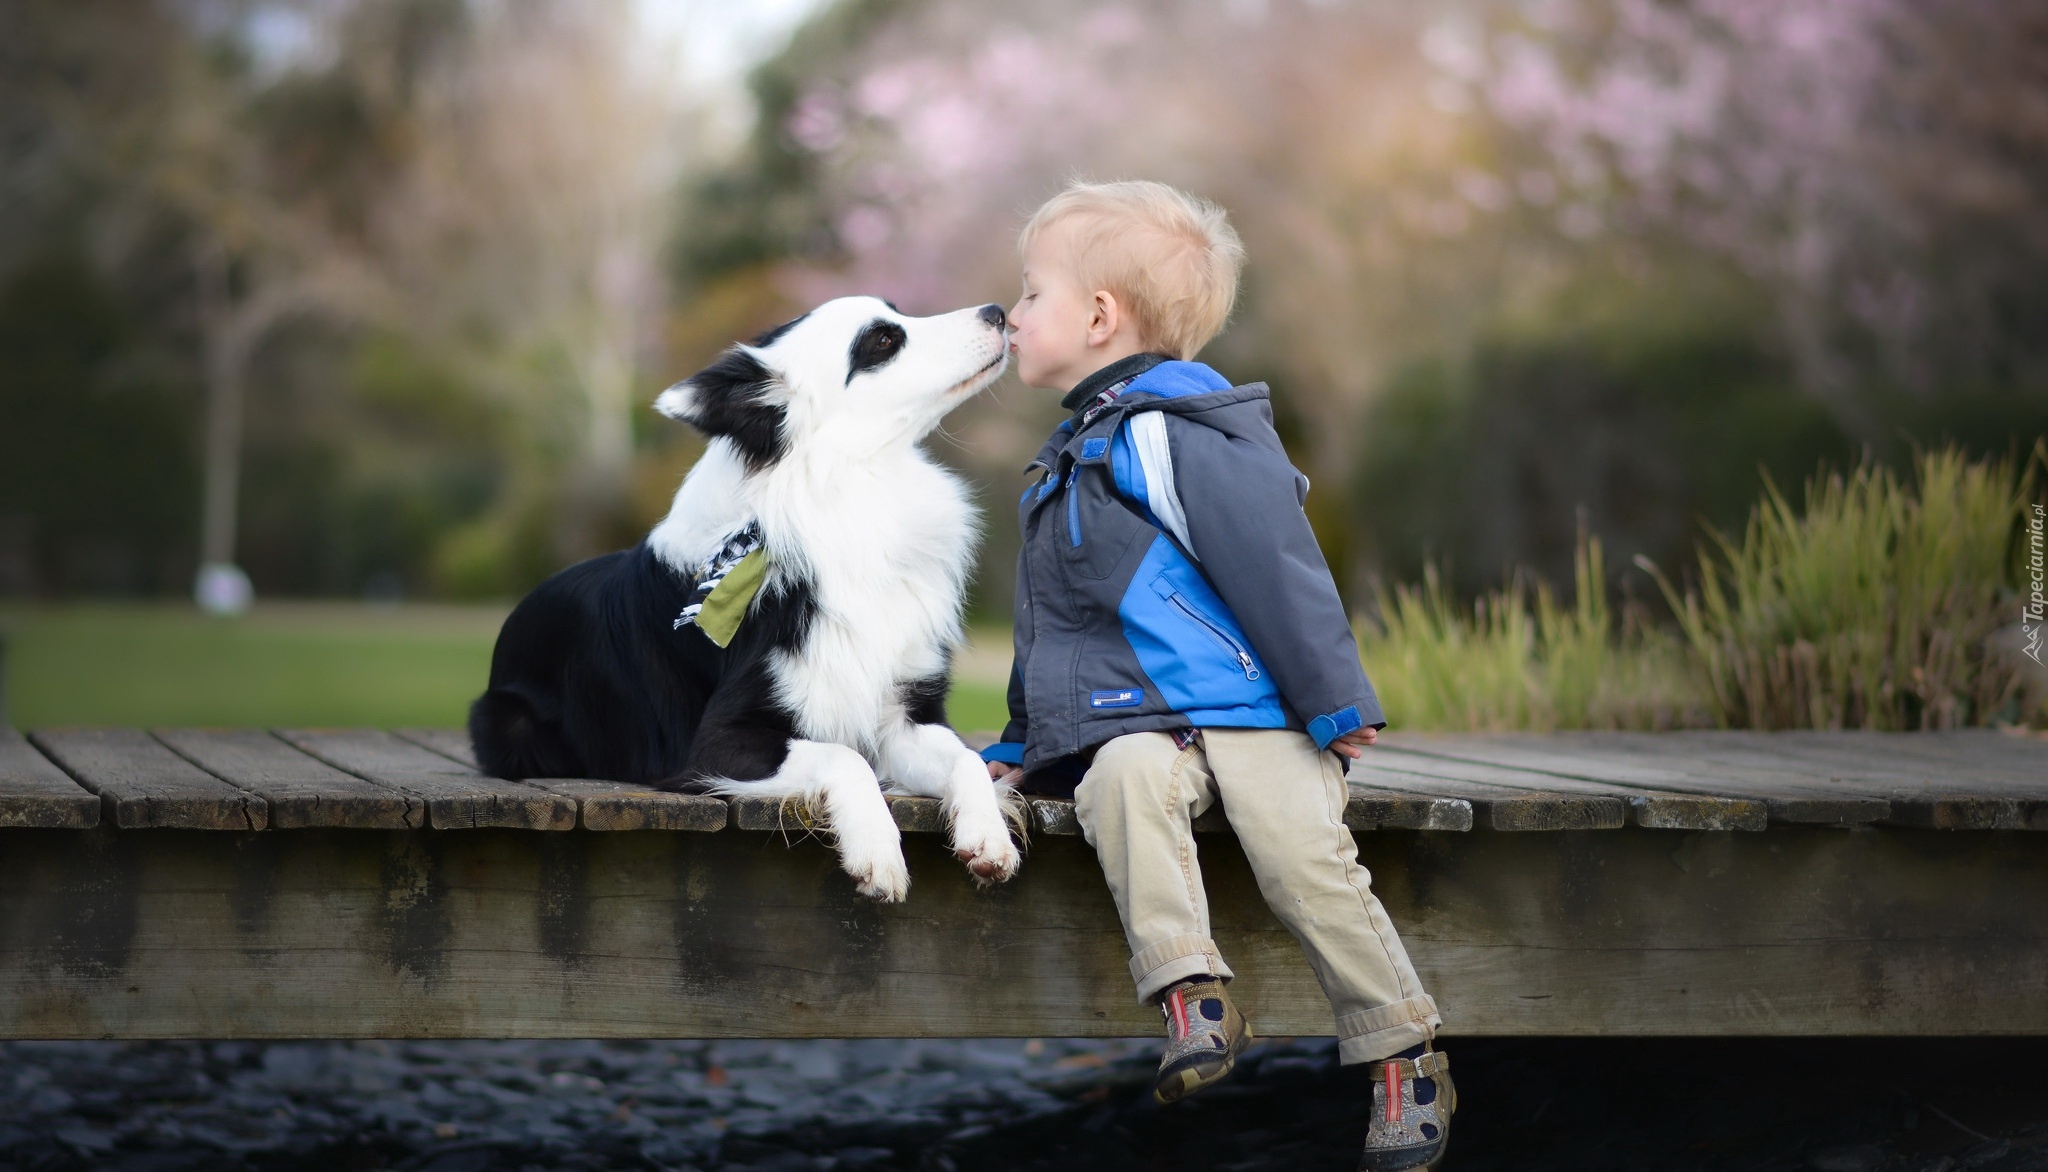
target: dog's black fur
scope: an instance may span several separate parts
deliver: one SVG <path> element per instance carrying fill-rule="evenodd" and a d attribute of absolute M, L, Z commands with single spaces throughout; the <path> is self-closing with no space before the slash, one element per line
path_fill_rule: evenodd
<path fill-rule="evenodd" d="M 468 725 L 480 768 L 497 777 L 598 778 L 657 784 L 686 791 L 703 778 L 757 779 L 772 775 L 781 765 L 794 730 L 793 715 L 774 701 L 767 664 L 770 652 L 800 647 L 813 609 L 803 585 L 765 591 L 728 648 L 719 648 L 695 625 L 674 629 L 673 621 L 689 600 L 692 582 L 663 564 L 646 544 L 579 563 L 551 577 L 523 600 L 506 621 L 493 656 L 489 688 L 472 706 Z"/>

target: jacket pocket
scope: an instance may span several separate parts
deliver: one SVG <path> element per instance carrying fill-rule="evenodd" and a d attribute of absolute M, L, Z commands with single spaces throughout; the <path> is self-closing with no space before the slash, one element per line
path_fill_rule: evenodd
<path fill-rule="evenodd" d="M 1116 573 L 1131 551 L 1135 539 L 1147 526 L 1113 493 L 1106 463 L 1085 464 L 1076 462 L 1067 476 L 1063 506 L 1065 540 L 1062 549 L 1071 572 L 1082 579 L 1105 579 Z"/>
<path fill-rule="evenodd" d="M 1200 631 L 1224 653 L 1248 681 L 1259 681 L 1263 674 L 1245 643 L 1228 624 L 1208 613 L 1162 575 L 1153 582 L 1153 590 L 1194 627 Z"/>

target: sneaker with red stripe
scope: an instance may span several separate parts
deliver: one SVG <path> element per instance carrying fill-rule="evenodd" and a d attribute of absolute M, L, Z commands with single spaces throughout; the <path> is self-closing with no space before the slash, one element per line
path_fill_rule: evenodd
<path fill-rule="evenodd" d="M 1254 1037 L 1245 1019 L 1230 1000 L 1220 977 L 1207 976 L 1171 985 L 1159 1002 L 1166 1024 L 1168 1038 L 1155 1083 L 1155 1097 L 1162 1103 L 1172 1103 L 1220 1080 L 1230 1072 L 1238 1055 Z"/>

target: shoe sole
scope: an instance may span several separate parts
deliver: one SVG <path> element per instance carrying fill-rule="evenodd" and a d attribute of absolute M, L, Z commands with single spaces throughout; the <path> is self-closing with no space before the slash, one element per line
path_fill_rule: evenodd
<path fill-rule="evenodd" d="M 1205 1078 L 1194 1068 L 1186 1068 L 1176 1071 L 1165 1080 L 1155 1084 L 1154 1093 L 1155 1100 L 1163 1104 L 1174 1103 L 1221 1081 L 1231 1073 L 1237 1059 L 1256 1038 L 1247 1024 L 1235 1044 L 1225 1051 L 1221 1067 Z"/>

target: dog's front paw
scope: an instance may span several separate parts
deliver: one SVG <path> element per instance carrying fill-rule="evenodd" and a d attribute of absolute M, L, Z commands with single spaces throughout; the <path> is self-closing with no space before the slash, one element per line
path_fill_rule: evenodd
<path fill-rule="evenodd" d="M 956 857 L 964 862 L 977 883 L 985 886 L 1009 880 L 1017 871 L 1021 862 L 1020 852 L 1004 826 L 999 822 L 995 826 L 973 836 L 960 835 L 953 844 Z"/>
<path fill-rule="evenodd" d="M 851 853 L 842 858 L 842 864 L 847 873 L 855 880 L 858 892 L 862 895 L 886 903 L 904 902 L 910 882 L 908 869 L 899 849 L 894 852 L 877 852 L 865 858 L 856 858 Z"/>

